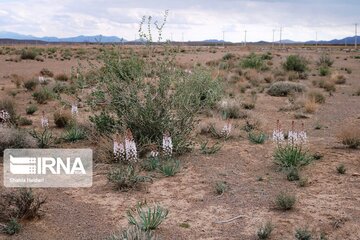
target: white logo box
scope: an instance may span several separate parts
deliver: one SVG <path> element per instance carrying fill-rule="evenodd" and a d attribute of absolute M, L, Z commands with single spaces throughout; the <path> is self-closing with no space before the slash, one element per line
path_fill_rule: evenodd
<path fill-rule="evenodd" d="M 92 187 L 93 166 L 92 151 L 91 149 L 6 149 L 4 152 L 4 187 L 20 187 L 43 188 L 53 187 L 58 188 L 65 188 L 72 187 L 76 188 L 81 187 Z"/>

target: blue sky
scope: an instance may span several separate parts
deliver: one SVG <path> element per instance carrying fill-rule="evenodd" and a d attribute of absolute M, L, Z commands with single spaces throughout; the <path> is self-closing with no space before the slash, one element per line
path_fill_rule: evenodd
<path fill-rule="evenodd" d="M 8 31 L 39 36 L 47 36 L 66 37 L 78 35 L 94 35 L 98 34 L 119 36 L 128 39 L 135 39 L 142 15 L 151 15 L 156 19 L 160 20 L 165 9 L 170 10 L 167 24 L 163 32 L 164 38 L 169 39 L 173 36 L 173 40 L 181 40 L 183 34 L 185 40 L 221 39 L 225 31 L 225 40 L 239 42 L 244 40 L 244 31 L 247 30 L 247 41 L 254 41 L 263 40 L 272 41 L 272 30 L 275 29 L 275 40 L 279 40 L 279 28 L 283 26 L 283 39 L 302 40 L 308 40 L 315 39 L 316 32 L 318 32 L 318 39 L 326 40 L 354 35 L 354 23 L 360 22 L 360 1 L 354 0 L 293 0 L 251 0 L 184 0 L 180 1 L 158 0 L 146 1 L 134 0 L 130 1 L 120 0 L 64 0 L 60 1 L 44 0 L 0 0 L 0 31 Z"/>

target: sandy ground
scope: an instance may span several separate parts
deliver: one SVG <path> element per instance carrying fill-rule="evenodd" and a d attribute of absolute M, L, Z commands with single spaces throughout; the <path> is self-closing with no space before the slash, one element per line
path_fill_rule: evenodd
<path fill-rule="evenodd" d="M 261 224 L 271 220 L 275 227 L 271 239 L 285 240 L 294 238 L 295 229 L 307 226 L 318 239 L 321 232 L 326 233 L 328 239 L 341 240 L 360 240 L 360 151 L 344 148 L 335 137 L 338 131 L 344 124 L 360 122 L 360 97 L 351 94 L 360 87 L 360 61 L 353 58 L 343 59 L 355 54 L 333 48 L 331 55 L 335 59 L 334 68 L 348 67 L 352 69 L 352 74 L 346 75 L 347 81 L 345 85 L 337 85 L 337 91 L 331 96 L 327 96 L 326 102 L 310 118 L 296 121 L 304 122 L 309 138 L 309 147 L 312 152 L 319 152 L 325 155 L 322 159 L 311 163 L 302 170 L 302 175 L 308 177 L 309 185 L 305 187 L 299 187 L 296 182 L 288 182 L 284 174 L 277 171 L 272 159 L 273 145 L 269 140 L 263 145 L 252 145 L 243 134 L 227 141 L 222 149 L 214 155 L 204 155 L 196 148 L 193 152 L 181 157 L 182 169 L 176 176 L 167 178 L 155 178 L 153 183 L 144 183 L 140 189 L 127 192 L 115 192 L 107 181 L 106 175 L 109 164 L 99 164 L 95 166 L 93 187 L 78 189 L 39 189 L 38 192 L 46 195 L 48 199 L 44 209 L 45 214 L 41 219 L 25 223 L 21 232 L 11 238 L 0 234 L 0 239 L 104 239 L 113 231 L 127 227 L 126 210 L 135 205 L 137 201 L 159 202 L 170 210 L 169 216 L 156 232 L 163 239 L 255 239 L 255 233 Z M 17 63 L 4 61 L 5 57 L 0 55 L 0 85 L 5 87 L 1 95 L 15 88 L 7 76 L 17 74 L 25 78 L 35 76 L 44 66 L 55 73 L 70 72 L 71 67 L 78 65 L 76 60 L 66 61 L 47 60 L 44 62 L 24 61 Z M 264 130 L 270 134 L 277 119 L 281 120 L 288 127 L 293 119 L 293 112 L 279 112 L 278 108 L 286 103 L 286 98 L 272 97 L 264 93 L 259 93 L 255 108 L 251 113 L 260 119 Z M 216 53 L 210 53 L 206 50 L 198 52 L 180 54 L 179 61 L 190 66 L 198 62 L 204 63 L 209 60 L 221 58 L 225 52 L 233 52 L 242 55 L 248 54 L 252 49 L 232 48 L 218 49 Z M 281 191 L 293 192 L 298 199 L 293 210 L 284 212 L 275 209 L 274 198 Z M 281 55 L 273 59 L 275 65 L 283 60 L 285 56 L 291 53 L 300 53 L 311 59 L 316 59 L 319 53 L 314 50 L 297 48 L 277 52 Z M 18 105 L 19 113 L 25 115 L 24 109 L 31 97 L 29 93 L 21 91 L 14 97 Z M 216 181 L 226 181 L 231 188 L 221 196 L 214 195 L 214 185 Z M 346 175 L 336 174 L 336 168 L 341 162 L 347 167 Z M 51 112 L 57 106 L 54 101 L 40 107 Z M 228 223 L 218 224 L 217 221 L 230 219 L 239 215 L 243 216 Z M 310 75 L 309 80 L 300 80 L 310 87 L 312 79 L 319 78 Z M 314 125 L 320 123 L 327 127 L 316 131 Z M 183 222 L 189 224 L 189 228 L 180 227 Z M 39 114 L 33 116 L 34 120 L 38 118 Z M 260 176 L 264 181 L 257 181 Z M 257 48 L 258 52 L 265 51 Z M 0 169 L 2 173 L 2 163 Z"/>

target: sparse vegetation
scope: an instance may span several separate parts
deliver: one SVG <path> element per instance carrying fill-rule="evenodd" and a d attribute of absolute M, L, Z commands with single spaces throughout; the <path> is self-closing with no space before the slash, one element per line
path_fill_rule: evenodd
<path fill-rule="evenodd" d="M 293 207 L 296 201 L 296 199 L 295 195 L 287 193 L 281 192 L 283 193 L 278 194 L 276 197 L 275 203 L 278 209 L 285 211 L 291 210 Z"/>
<path fill-rule="evenodd" d="M 144 182 L 150 180 L 150 178 L 143 176 L 140 175 L 138 170 L 134 166 L 128 165 L 130 166 L 121 166 L 110 171 L 107 176 L 108 180 L 113 184 L 117 190 L 123 191 L 127 191 L 138 186 L 141 182 Z"/>
<path fill-rule="evenodd" d="M 306 228 L 300 228 L 296 229 L 296 231 L 295 236 L 296 240 L 309 240 L 313 239 L 312 236 L 311 232 Z"/>
<path fill-rule="evenodd" d="M 155 206 L 150 206 L 145 202 L 139 202 L 136 206 L 136 207 L 127 211 L 127 216 L 129 224 L 133 225 L 138 227 L 144 231 L 148 231 L 157 229 L 160 224 L 165 220 L 169 212 L 166 208 L 163 207 L 158 204 L 153 205 Z"/>
<path fill-rule="evenodd" d="M 269 239 L 272 232 L 274 228 L 272 223 L 271 222 L 267 222 L 267 223 L 263 225 L 258 229 L 257 234 L 257 238 L 260 240 L 262 240 Z"/>
<path fill-rule="evenodd" d="M 27 106 L 26 110 L 26 114 L 31 115 L 33 115 L 38 109 L 36 105 L 31 105 Z"/>
<path fill-rule="evenodd" d="M 223 195 L 228 189 L 229 188 L 227 183 L 224 181 L 217 181 L 215 184 L 215 193 L 218 195 Z"/>
<path fill-rule="evenodd" d="M 292 82 L 288 82 L 284 81 L 286 82 L 276 82 L 271 85 L 267 92 L 269 95 L 274 96 L 286 96 L 292 93 L 299 93 L 304 92 L 306 91 L 306 87 L 304 85 L 297 83 Z"/>
<path fill-rule="evenodd" d="M 359 126 L 355 125 L 349 125 L 351 126 L 346 126 L 341 129 L 337 137 L 342 143 L 343 144 L 348 147 L 354 149 L 358 148 L 360 145 L 360 130 Z"/>
<path fill-rule="evenodd" d="M 35 89 L 39 82 L 38 81 L 34 79 L 29 79 L 31 80 L 28 80 L 24 82 L 24 86 L 27 90 L 31 91 L 35 90 Z"/>
<path fill-rule="evenodd" d="M 43 104 L 47 103 L 47 101 L 51 100 L 55 97 L 54 96 L 53 92 L 49 89 L 45 87 L 42 88 L 33 93 L 33 97 L 39 104 Z"/>
<path fill-rule="evenodd" d="M 344 164 L 341 164 L 337 166 L 336 169 L 339 174 L 345 174 L 346 173 L 346 169 Z"/>
<path fill-rule="evenodd" d="M 304 57 L 297 55 L 291 55 L 287 57 L 286 60 L 283 65 L 284 69 L 288 71 L 293 71 L 301 73 L 305 72 L 307 70 L 307 66 L 308 62 L 307 61 Z"/>

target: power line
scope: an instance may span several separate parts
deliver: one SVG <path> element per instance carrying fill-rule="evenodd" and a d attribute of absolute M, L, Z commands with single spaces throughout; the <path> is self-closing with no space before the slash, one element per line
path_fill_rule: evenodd
<path fill-rule="evenodd" d="M 273 30 L 272 41 L 272 48 L 274 48 L 275 38 L 275 31 L 277 30 L 273 29 L 272 32 Z"/>

